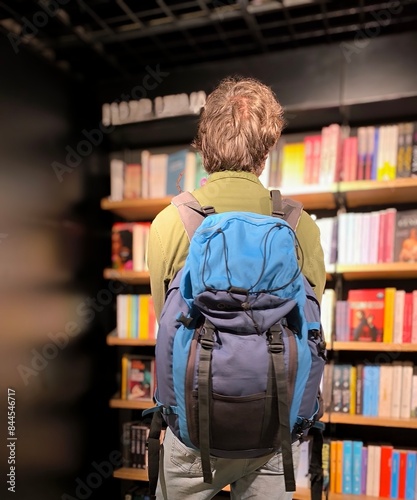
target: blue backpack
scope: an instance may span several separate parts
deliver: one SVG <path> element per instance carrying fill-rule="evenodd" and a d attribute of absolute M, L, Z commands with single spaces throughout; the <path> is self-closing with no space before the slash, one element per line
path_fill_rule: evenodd
<path fill-rule="evenodd" d="M 204 482 L 212 482 L 210 456 L 229 458 L 254 458 L 282 450 L 286 490 L 295 491 L 291 444 L 302 436 L 322 414 L 320 385 L 326 358 L 320 318 L 320 307 L 312 289 L 302 273 L 302 250 L 294 233 L 303 207 L 293 200 L 282 200 L 279 191 L 272 191 L 273 211 L 271 216 L 245 212 L 215 213 L 214 207 L 202 207 L 188 191 L 175 197 L 172 202 L 177 207 L 190 241 L 189 253 L 184 266 L 170 284 L 160 319 L 155 355 L 157 382 L 155 397 L 157 406 L 143 413 L 158 410 L 175 435 L 187 446 L 200 450 Z M 150 481 L 155 480 L 150 457 Z M 151 454 L 153 432 L 152 428 L 148 447 Z M 159 448 L 159 439 L 154 440 L 154 446 Z"/>

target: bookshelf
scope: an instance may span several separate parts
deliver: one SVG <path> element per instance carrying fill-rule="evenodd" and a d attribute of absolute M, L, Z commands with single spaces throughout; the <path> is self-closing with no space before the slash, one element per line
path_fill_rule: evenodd
<path fill-rule="evenodd" d="M 114 330 L 106 336 L 106 341 L 107 345 L 112 346 L 135 346 L 139 347 L 144 346 L 155 346 L 156 341 L 153 339 L 143 340 L 145 339 L 131 338 L 121 338 L 117 336 L 116 330 Z"/>
<path fill-rule="evenodd" d="M 307 211 L 316 210 L 330 210 L 338 208 L 339 195 L 343 196 L 347 208 L 355 208 L 373 205 L 383 205 L 413 203 L 417 202 L 417 178 L 399 178 L 391 181 L 357 181 L 336 183 L 329 186 L 306 186 L 302 188 L 291 190 L 282 190 L 283 195 L 301 202 Z M 101 201 L 101 208 L 128 220 L 151 220 L 164 208 L 171 202 L 171 196 L 163 198 L 153 199 L 138 199 L 114 201 L 104 197 Z"/>
<path fill-rule="evenodd" d="M 417 201 L 417 178 L 401 178 L 388 181 L 362 181 L 340 182 L 329 185 L 304 186 L 293 190 L 282 190 L 283 195 L 301 202 L 308 212 L 323 211 L 354 210 L 359 208 L 401 206 L 410 205 L 414 207 Z M 344 429 L 349 429 L 350 436 L 359 436 L 367 443 L 367 433 L 378 433 L 382 440 L 396 441 L 398 434 L 416 436 L 417 418 L 396 418 L 372 417 L 328 411 L 321 420 L 327 424 L 326 432 L 334 439 L 344 439 Z M 337 287 L 341 282 L 344 290 L 361 282 L 365 288 L 374 286 L 383 287 L 385 281 L 410 282 L 417 278 L 417 263 L 395 263 L 358 265 L 335 265 L 328 273 L 328 277 Z M 416 360 L 417 345 L 371 342 L 343 342 L 333 341 L 329 347 L 329 356 L 336 362 L 347 359 L 354 364 L 364 359 L 364 352 L 369 356 L 376 355 L 382 351 L 399 353 L 404 357 Z M 106 197 L 101 200 L 102 209 L 128 221 L 150 221 L 171 202 L 171 196 L 160 198 L 113 201 Z M 116 280 L 132 285 L 149 286 L 149 272 L 120 271 L 105 269 L 103 274 L 106 279 Z M 106 340 L 108 345 L 139 348 L 146 347 L 152 348 L 156 342 L 136 339 L 118 339 L 114 331 L 109 333 Z M 108 402 L 112 408 L 136 410 L 142 410 L 153 405 L 152 401 L 131 401 L 121 400 L 117 395 Z M 114 471 L 114 478 L 130 481 L 147 481 L 147 471 L 126 467 Z M 380 497 L 369 497 L 365 495 L 348 495 L 330 492 L 328 496 L 331 500 L 370 500 Z M 310 490 L 299 490 L 293 495 L 296 500 L 310 500 Z M 129 130 L 137 130 L 140 124 L 135 124 L 133 128 L 129 125 L 123 127 L 123 135 Z M 128 142 L 132 147 L 133 137 Z"/>
<path fill-rule="evenodd" d="M 145 271 L 116 270 L 110 268 L 106 268 L 103 273 L 104 279 L 114 280 L 133 285 L 149 285 L 149 273 Z"/>
<path fill-rule="evenodd" d="M 115 395 L 109 402 L 109 406 L 112 408 L 124 409 L 139 410 L 144 410 L 154 406 L 154 402 L 150 399 L 138 400 L 131 400 L 121 399 L 119 395 Z"/>

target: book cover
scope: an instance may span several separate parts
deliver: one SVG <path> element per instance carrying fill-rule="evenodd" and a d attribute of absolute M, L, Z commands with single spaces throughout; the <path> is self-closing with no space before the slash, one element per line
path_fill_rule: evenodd
<path fill-rule="evenodd" d="M 400 456 L 400 452 L 394 449 L 392 453 L 391 468 L 391 484 L 390 497 L 394 499 L 398 499 L 399 489 L 399 478 Z"/>
<path fill-rule="evenodd" d="M 355 495 L 359 495 L 361 492 L 361 474 L 363 466 L 362 459 L 363 441 L 353 441 L 352 479 L 352 493 Z"/>
<path fill-rule="evenodd" d="M 342 494 L 352 494 L 353 490 L 353 444 L 351 440 L 343 440 L 343 457 L 342 461 L 343 465 L 342 472 Z"/>
<path fill-rule="evenodd" d="M 111 257 L 113 269 L 122 270 L 133 270 L 133 231 L 134 223 L 129 223 L 119 222 L 112 225 L 112 253 Z"/>
<path fill-rule="evenodd" d="M 144 356 L 132 355 L 124 355 L 122 359 L 127 357 L 128 363 L 128 368 L 126 384 L 126 399 L 133 400 L 152 399 L 153 395 L 154 375 L 154 370 L 153 366 L 154 362 L 153 358 Z"/>
<path fill-rule="evenodd" d="M 382 445 L 381 448 L 380 476 L 379 492 L 379 496 L 383 498 L 389 498 L 391 490 L 391 466 L 393 447 L 388 445 Z"/>
<path fill-rule="evenodd" d="M 411 209 L 413 210 L 400 211 L 396 213 L 394 245 L 394 260 L 397 262 L 417 262 L 417 209 Z"/>
<path fill-rule="evenodd" d="M 384 317 L 385 289 L 359 289 L 348 291 L 348 301 L 350 304 L 350 340 L 355 341 L 382 342 L 383 335 Z"/>
<path fill-rule="evenodd" d="M 415 500 L 416 491 L 417 471 L 417 453 L 414 451 L 408 451 L 407 454 L 406 469 L 405 492 L 405 500 Z"/>
<path fill-rule="evenodd" d="M 322 458 L 323 480 L 323 491 L 328 493 L 330 485 L 330 439 L 325 437 L 323 441 L 322 452 Z"/>

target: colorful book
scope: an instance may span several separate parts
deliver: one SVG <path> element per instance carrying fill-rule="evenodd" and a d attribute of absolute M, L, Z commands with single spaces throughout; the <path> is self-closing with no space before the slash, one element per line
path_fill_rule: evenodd
<path fill-rule="evenodd" d="M 358 290 L 349 290 L 348 295 L 348 301 L 350 305 L 350 340 L 357 341 L 382 342 L 383 335 L 384 317 L 385 289 L 360 289 Z"/>

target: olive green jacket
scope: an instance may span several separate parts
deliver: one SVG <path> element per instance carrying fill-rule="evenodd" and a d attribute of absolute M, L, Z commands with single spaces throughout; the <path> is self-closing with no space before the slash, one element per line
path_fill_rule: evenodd
<path fill-rule="evenodd" d="M 149 239 L 147 260 L 150 273 L 151 292 L 153 297 L 156 315 L 159 320 L 167 288 L 170 282 L 175 275 L 183 266 L 188 253 L 189 242 L 176 207 L 171 204 L 156 216 L 151 226 Z M 245 211 L 269 215 L 271 214 L 271 205 L 270 194 L 255 175 L 247 172 L 238 172 L 227 171 L 211 174 L 208 178 L 207 183 L 192 193 L 202 206 L 207 205 L 213 205 L 218 213 L 230 211 Z M 318 227 L 307 213 L 303 211 L 296 232 L 304 257 L 303 272 L 315 291 L 320 302 L 325 287 L 326 277 L 323 252 L 320 242 L 320 235 Z"/>

